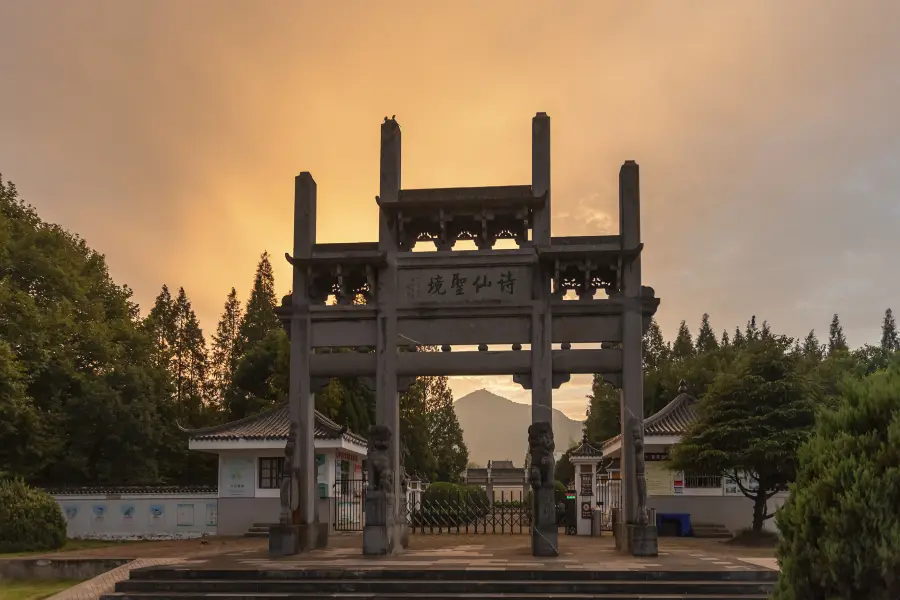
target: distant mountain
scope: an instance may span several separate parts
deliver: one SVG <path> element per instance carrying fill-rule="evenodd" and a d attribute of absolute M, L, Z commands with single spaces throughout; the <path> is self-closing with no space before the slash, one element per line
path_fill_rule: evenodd
<path fill-rule="evenodd" d="M 512 460 L 516 467 L 522 467 L 527 450 L 527 430 L 531 422 L 531 405 L 517 403 L 482 389 L 462 397 L 455 402 L 455 409 L 469 453 L 469 461 L 485 467 L 488 460 Z M 552 422 L 557 452 L 564 452 L 572 442 L 582 439 L 582 422 L 571 419 L 554 408 Z"/>

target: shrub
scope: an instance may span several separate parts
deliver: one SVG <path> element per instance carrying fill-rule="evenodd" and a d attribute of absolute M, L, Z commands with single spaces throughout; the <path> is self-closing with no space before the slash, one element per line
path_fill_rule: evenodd
<path fill-rule="evenodd" d="M 782 536 L 777 545 L 781 573 L 774 597 L 780 600 L 804 600 L 810 598 L 889 600 L 900 598 L 900 443 L 900 368 L 887 371 L 879 371 L 861 380 L 848 381 L 841 392 L 840 402 L 835 410 L 821 413 L 814 434 L 800 450 L 798 475 L 790 496 L 775 518 Z"/>
<path fill-rule="evenodd" d="M 59 505 L 51 496 L 42 490 L 29 487 L 20 479 L 9 479 L 0 481 L 0 552 L 16 552 L 49 551 L 61 548 L 66 540 L 66 523 Z"/>

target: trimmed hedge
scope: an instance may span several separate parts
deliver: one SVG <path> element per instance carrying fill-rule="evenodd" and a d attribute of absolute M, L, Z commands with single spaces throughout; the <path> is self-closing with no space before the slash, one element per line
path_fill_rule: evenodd
<path fill-rule="evenodd" d="M 0 553 L 48 551 L 57 550 L 66 543 L 66 523 L 60 507 L 52 496 L 42 490 L 30 487 L 22 479 L 0 480 Z"/>

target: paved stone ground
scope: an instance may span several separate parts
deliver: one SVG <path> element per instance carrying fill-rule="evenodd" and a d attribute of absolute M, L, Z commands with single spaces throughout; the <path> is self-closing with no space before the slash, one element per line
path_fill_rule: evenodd
<path fill-rule="evenodd" d="M 364 557 L 361 553 L 359 536 L 351 537 L 348 543 L 332 543 L 329 548 L 297 556 L 273 559 L 267 556 L 265 548 L 246 548 L 204 557 L 196 557 L 184 563 L 195 569 L 299 569 L 308 568 L 399 569 L 450 569 L 611 570 L 701 571 L 766 570 L 774 568 L 764 558 L 752 557 L 746 559 L 720 551 L 725 546 L 720 543 L 697 544 L 661 541 L 660 555 L 653 558 L 635 558 L 616 552 L 611 536 L 599 538 L 566 536 L 560 537 L 560 555 L 555 558 L 542 559 L 531 556 L 530 541 L 527 536 L 443 536 L 411 536 L 410 546 L 403 555 L 387 557 Z"/>
<path fill-rule="evenodd" d="M 162 565 L 181 562 L 180 559 L 137 559 L 94 578 L 76 585 L 52 596 L 47 600 L 96 600 L 103 594 L 113 592 L 116 583 L 128 578 L 130 571 L 137 568 Z"/>
<path fill-rule="evenodd" d="M 660 540 L 660 553 L 658 557 L 642 559 L 626 556 L 616 552 L 611 536 L 598 537 L 560 536 L 560 557 L 540 560 L 531 556 L 530 541 L 528 535 L 414 535 L 410 537 L 410 546 L 403 555 L 391 557 L 363 557 L 361 553 L 361 534 L 339 534 L 330 536 L 328 549 L 276 560 L 267 557 L 267 540 L 252 538 L 211 538 L 205 541 L 189 540 L 138 543 L 49 555 L 68 558 L 116 558 L 126 556 L 135 560 L 53 596 L 48 600 L 96 600 L 103 594 L 113 591 L 116 582 L 126 579 L 132 569 L 153 566 L 176 565 L 199 569 L 293 569 L 316 568 L 389 569 L 447 569 L 502 570 L 508 569 L 620 571 L 727 571 L 778 570 L 770 549 L 744 549 L 713 540 L 681 538 L 664 538 Z"/>

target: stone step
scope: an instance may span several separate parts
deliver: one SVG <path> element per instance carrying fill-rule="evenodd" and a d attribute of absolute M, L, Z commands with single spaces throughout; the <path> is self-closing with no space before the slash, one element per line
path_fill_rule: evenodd
<path fill-rule="evenodd" d="M 253 522 L 251 528 L 264 528 L 268 530 L 271 527 L 278 524 L 279 523 L 274 522 L 268 523 L 270 522 L 255 522 L 254 524 Z"/>
<path fill-rule="evenodd" d="M 225 579 L 127 580 L 116 583 L 115 592 L 130 594 L 236 594 L 249 596 L 253 594 L 296 595 L 319 593 L 336 597 L 346 594 L 374 594 L 380 597 L 393 594 L 405 594 L 414 591 L 419 594 L 440 594 L 448 597 L 527 593 L 548 597 L 575 595 L 619 594 L 645 596 L 672 594 L 704 596 L 743 597 L 757 595 L 765 596 L 771 590 L 772 584 L 764 582 L 718 581 L 595 581 L 585 580 L 553 581 L 512 580 L 504 581 L 429 581 L 424 571 L 420 581 L 381 579 L 335 580 L 231 580 Z"/>
<path fill-rule="evenodd" d="M 268 530 L 264 531 L 252 531 L 252 530 L 243 534 L 243 537 L 256 538 L 268 538 L 269 534 Z"/>
<path fill-rule="evenodd" d="M 188 594 L 166 593 L 114 593 L 101 596 L 101 600 L 253 600 L 257 599 L 270 600 L 321 600 L 325 598 L 364 600 L 501 600 L 551 600 L 555 598 L 562 600 L 767 600 L 769 594 L 743 595 L 687 595 L 680 593 L 649 596 L 642 594 L 570 594 L 549 596 L 545 594 L 524 592 L 520 593 L 482 594 L 431 594 L 415 592 L 382 594 L 383 593 L 364 593 L 330 594 L 326 596 L 319 592 L 292 594 L 270 594 L 255 592 L 244 594 L 212 594 L 202 593 Z"/>
<path fill-rule="evenodd" d="M 627 571 L 582 571 L 550 569 L 523 570 L 519 569 L 492 570 L 488 569 L 419 569 L 399 568 L 383 569 L 371 568 L 363 569 L 317 568 L 239 569 L 190 568 L 166 566 L 157 566 L 131 570 L 130 580 L 171 581 L 176 580 L 281 581 L 345 581 L 362 580 L 421 581 L 427 576 L 428 581 L 581 581 L 604 582 L 633 581 L 704 582 L 752 582 L 775 583 L 779 573 L 769 570 L 726 571 L 722 570 L 668 571 L 639 570 Z"/>

